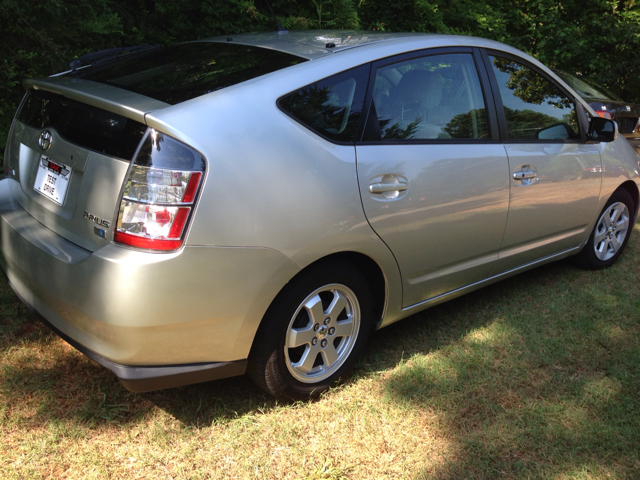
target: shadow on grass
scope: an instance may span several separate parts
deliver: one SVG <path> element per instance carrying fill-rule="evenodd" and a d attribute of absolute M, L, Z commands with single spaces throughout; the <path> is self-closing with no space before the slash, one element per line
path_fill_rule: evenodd
<path fill-rule="evenodd" d="M 635 240 L 619 263 L 606 271 L 584 272 L 562 262 L 540 268 L 416 315 L 374 337 L 364 361 L 364 367 L 389 371 L 383 378 L 387 401 L 435 413 L 439 419 L 440 431 L 454 446 L 454 452 L 443 465 L 426 469 L 422 478 L 536 478 L 553 475 L 571 478 L 631 478 L 640 470 L 640 457 L 637 447 L 640 437 L 640 300 L 638 280 L 638 234 Z"/>
<path fill-rule="evenodd" d="M 187 426 L 206 427 L 216 423 L 223 423 L 243 415 L 264 412 L 278 404 L 275 400 L 261 391 L 247 377 L 238 377 L 166 390 L 138 394 L 127 391 L 112 373 L 75 351 L 69 351 L 51 360 L 49 366 L 44 366 L 36 359 L 30 362 L 28 357 L 15 366 L 4 365 L 1 372 L 2 382 L 0 389 L 4 411 L 4 420 L 36 427 L 59 421 L 78 421 L 89 427 L 97 427 L 112 423 L 123 425 L 137 423 L 158 407 Z M 55 338 L 55 342 L 62 344 L 62 340 Z M 29 365 L 25 363 L 37 363 L 39 365 Z M 65 350 L 71 347 L 61 346 Z"/>
<path fill-rule="evenodd" d="M 27 320 L 18 330 L 15 342 L 5 342 L 1 349 L 5 358 L 0 364 L 0 420 L 15 422 L 33 427 L 45 426 L 51 422 L 66 421 L 78 421 L 92 428 L 112 423 L 122 425 L 138 422 L 157 408 L 165 411 L 186 425 L 197 428 L 227 421 L 243 415 L 268 411 L 278 403 L 257 387 L 247 377 L 237 377 L 161 391 L 138 394 L 127 391 L 112 373 L 75 350 L 37 321 Z"/>

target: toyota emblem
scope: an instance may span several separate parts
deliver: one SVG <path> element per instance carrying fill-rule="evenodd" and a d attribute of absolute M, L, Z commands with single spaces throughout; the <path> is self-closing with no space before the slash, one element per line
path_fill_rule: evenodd
<path fill-rule="evenodd" d="M 38 143 L 42 150 L 47 150 L 50 148 L 52 141 L 52 135 L 50 132 L 45 130 L 41 133 L 39 138 Z"/>

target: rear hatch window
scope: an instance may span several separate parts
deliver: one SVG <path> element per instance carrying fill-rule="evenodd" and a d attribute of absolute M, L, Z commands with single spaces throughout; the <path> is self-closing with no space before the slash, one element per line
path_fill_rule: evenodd
<path fill-rule="evenodd" d="M 51 93 L 37 90 L 29 91 L 25 102 L 16 119 L 36 129 L 53 128 L 67 141 L 94 151 L 122 159 L 131 160 L 146 130 L 146 125 L 140 123 L 117 114 Z"/>
<path fill-rule="evenodd" d="M 135 54 L 129 59 L 110 65 L 100 64 L 68 74 L 81 78 L 114 86 L 150 97 L 172 105 L 288 67 L 306 61 L 306 59 L 275 50 L 230 43 L 204 42 L 195 42 L 176 45 L 139 54 Z"/>

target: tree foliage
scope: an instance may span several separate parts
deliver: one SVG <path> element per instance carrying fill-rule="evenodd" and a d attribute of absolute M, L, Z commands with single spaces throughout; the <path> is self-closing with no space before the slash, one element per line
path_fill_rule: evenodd
<path fill-rule="evenodd" d="M 393 2 L 380 0 L 272 0 L 271 4 L 281 23 L 288 29 L 357 28 L 368 30 L 432 32 L 480 36 L 505 42 L 533 55 L 546 64 L 572 72 L 580 72 L 604 84 L 629 101 L 640 102 L 640 80 L 638 56 L 640 49 L 640 7 L 635 0 L 555 0 L 397 0 Z M 1 0 L 0 17 L 3 27 L 0 66 L 0 155 L 4 147 L 10 122 L 23 94 L 19 81 L 27 77 L 48 75 L 65 69 L 73 58 L 86 53 L 112 47 L 149 44 L 168 44 L 218 35 L 274 29 L 273 21 L 266 3 L 261 0 L 93 0 Z"/>

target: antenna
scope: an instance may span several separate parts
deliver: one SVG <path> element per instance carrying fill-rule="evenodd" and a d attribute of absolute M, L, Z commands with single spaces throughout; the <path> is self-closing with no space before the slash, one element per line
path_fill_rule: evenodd
<path fill-rule="evenodd" d="M 288 33 L 288 31 L 281 25 L 273 11 L 271 6 L 268 0 L 264 0 L 267 5 L 275 23 L 276 23 L 277 31 L 280 35 Z"/>

